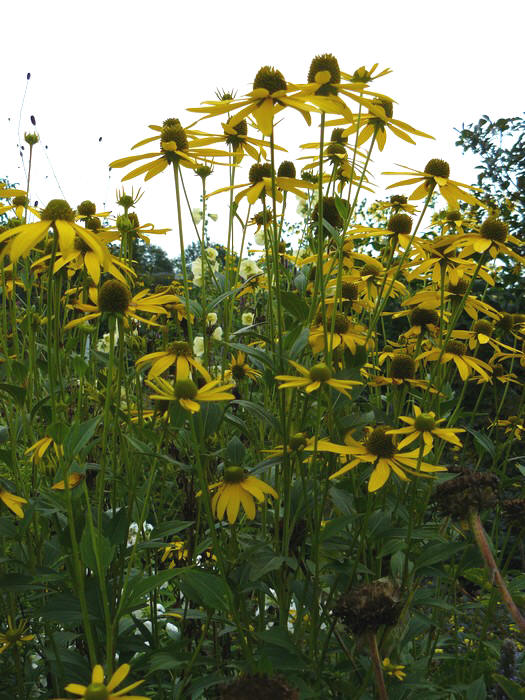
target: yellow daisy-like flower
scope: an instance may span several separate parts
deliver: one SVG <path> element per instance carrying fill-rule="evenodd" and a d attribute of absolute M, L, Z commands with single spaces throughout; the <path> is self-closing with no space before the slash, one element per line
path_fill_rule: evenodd
<path fill-rule="evenodd" d="M 148 354 L 140 358 L 136 361 L 137 370 L 146 365 L 151 363 L 151 367 L 148 373 L 148 379 L 153 379 L 159 376 L 174 364 L 176 381 L 183 380 L 191 378 L 191 368 L 195 369 L 207 382 L 211 382 L 211 376 L 201 363 L 194 358 L 190 344 L 184 341 L 173 341 L 165 351 L 160 351 Z"/>
<path fill-rule="evenodd" d="M 83 243 L 96 253 L 97 257 L 103 261 L 107 258 L 107 253 L 92 232 L 81 226 L 75 222 L 75 213 L 65 200 L 53 199 L 40 213 L 41 220 L 33 223 L 25 223 L 0 234 L 0 242 L 9 241 L 7 251 L 12 261 L 16 262 L 20 256 L 25 256 L 41 242 L 47 235 L 52 226 L 58 237 L 59 249 L 64 253 L 69 253 L 74 247 L 76 237 L 80 238 Z"/>
<path fill-rule="evenodd" d="M 314 365 L 308 369 L 289 359 L 290 364 L 299 372 L 301 376 L 283 375 L 278 375 L 274 378 L 282 382 L 278 389 L 293 388 L 303 388 L 308 393 L 315 391 L 325 385 L 330 386 L 350 398 L 349 390 L 353 386 L 360 385 L 362 382 L 351 380 L 338 380 L 333 378 L 333 372 L 326 363 L 321 362 Z"/>
<path fill-rule="evenodd" d="M 112 676 L 106 685 L 104 682 L 104 671 L 102 666 L 97 664 L 92 671 L 91 683 L 87 686 L 76 683 L 71 683 L 66 686 L 64 690 L 87 700 L 148 700 L 147 696 L 128 695 L 129 692 L 144 682 L 143 680 L 133 683 L 118 691 L 114 692 L 116 687 L 124 680 L 129 673 L 131 668 L 129 664 L 124 664 L 119 667 Z M 54 700 L 68 700 L 64 698 L 58 698 Z"/>
<path fill-rule="evenodd" d="M 181 301 L 176 295 L 160 293 L 149 294 L 147 289 L 142 290 L 132 297 L 128 287 L 118 280 L 107 280 L 98 291 L 94 286 L 89 289 L 89 296 L 94 303 L 90 304 L 77 303 L 73 306 L 78 309 L 89 312 L 84 316 L 70 322 L 64 326 L 64 331 L 100 316 L 104 313 L 120 314 L 154 326 L 160 325 L 150 320 L 137 315 L 139 311 L 154 314 L 166 314 L 165 304 Z"/>
<path fill-rule="evenodd" d="M 144 181 L 148 180 L 164 171 L 170 165 L 175 164 L 194 169 L 198 167 L 199 161 L 218 156 L 228 156 L 229 152 L 206 148 L 198 148 L 196 140 L 189 142 L 187 133 L 178 120 L 169 119 L 165 123 L 160 134 L 160 152 L 129 156 L 114 161 L 110 164 L 111 168 L 125 167 L 141 160 L 149 161 L 135 168 L 122 178 L 122 182 L 144 174 Z M 135 147 L 147 141 L 139 142 Z"/>
<path fill-rule="evenodd" d="M 441 292 L 439 289 L 425 288 L 404 301 L 402 305 L 413 307 L 417 305 L 428 310 L 436 310 L 441 308 Z M 472 319 L 476 321 L 480 312 L 495 319 L 499 318 L 498 312 L 485 302 L 469 294 L 464 302 L 464 310 Z M 453 305 L 463 299 L 469 286 L 469 280 L 465 278 L 460 278 L 457 284 L 449 283 L 443 293 L 443 297 L 444 301 L 451 301 Z M 404 312 L 399 312 L 396 317 L 404 314 Z"/>
<path fill-rule="evenodd" d="M 29 201 L 26 192 L 19 190 L 20 194 L 14 195 L 11 203 L 9 204 L 0 205 L 0 216 L 12 212 L 19 219 L 23 218 L 26 209 L 39 219 L 40 217 L 40 212 L 29 205 Z M 0 190 L 0 198 L 6 197 L 5 190 Z"/>
<path fill-rule="evenodd" d="M 209 486 L 209 491 L 218 488 L 211 501 L 212 510 L 218 520 L 222 520 L 226 512 L 229 523 L 233 524 L 237 518 L 241 504 L 249 520 L 254 519 L 256 512 L 255 500 L 263 502 L 267 493 L 274 498 L 279 497 L 276 491 L 270 486 L 256 477 L 249 475 L 242 467 L 232 466 L 225 469 L 222 481 Z"/>
<path fill-rule="evenodd" d="M 391 435 L 388 433 L 390 426 L 379 426 L 374 428 L 368 427 L 366 437 L 363 443 L 356 442 L 349 433 L 344 439 L 349 448 L 349 453 L 355 455 L 354 459 L 349 462 L 328 478 L 334 479 L 344 474 L 363 462 L 372 463 L 374 467 L 368 485 L 368 491 L 373 492 L 379 489 L 386 483 L 392 471 L 403 481 L 409 481 L 408 474 L 415 476 L 423 476 L 427 474 L 442 471 L 447 471 L 445 467 L 429 464 L 422 462 L 419 448 L 405 453 L 399 453 Z M 429 452 L 429 447 L 425 446 L 423 456 Z"/>
<path fill-rule="evenodd" d="M 383 658 L 382 665 L 384 670 L 389 676 L 396 677 L 399 681 L 403 681 L 406 677 L 405 666 L 398 664 L 392 664 L 389 657 Z"/>
<path fill-rule="evenodd" d="M 466 354 L 466 348 L 463 342 L 455 340 L 449 340 L 446 344 L 443 352 L 439 347 L 422 353 L 416 358 L 418 360 L 423 359 L 426 361 L 439 361 L 442 365 L 452 361 L 456 366 L 460 374 L 462 380 L 465 381 L 473 374 L 478 374 L 485 379 L 488 380 L 492 372 L 491 366 L 478 358 L 473 357 Z"/>
<path fill-rule="evenodd" d="M 200 402 L 234 400 L 235 396 L 228 391 L 235 386 L 233 383 L 224 384 L 220 384 L 220 379 L 210 381 L 200 388 L 189 378 L 177 381 L 173 384 L 165 380 L 160 377 L 156 377 L 153 381 L 146 380 L 146 384 L 156 392 L 149 397 L 153 400 L 168 401 L 178 401 L 181 406 L 192 413 L 200 411 Z"/>
<path fill-rule="evenodd" d="M 175 540 L 165 547 L 161 560 L 163 563 L 170 559 L 169 568 L 171 569 L 179 564 L 183 564 L 188 561 L 190 557 L 189 552 L 184 541 L 182 540 Z"/>
<path fill-rule="evenodd" d="M 298 90 L 293 86 L 289 86 L 281 72 L 271 66 L 263 66 L 256 74 L 253 84 L 253 90 L 240 99 L 225 99 L 204 102 L 205 107 L 189 108 L 188 111 L 205 114 L 204 118 L 237 112 L 234 116 L 229 119 L 228 124 L 232 129 L 250 115 L 254 118 L 258 128 L 264 136 L 268 136 L 272 134 L 274 116 L 288 106 L 300 112 L 310 125 L 310 111 L 317 111 L 314 107 L 307 105 L 300 100 L 294 98 L 292 93 Z"/>
<path fill-rule="evenodd" d="M 36 464 L 40 462 L 47 451 L 49 447 L 53 447 L 56 457 L 59 458 L 63 455 L 63 450 L 62 445 L 56 443 L 52 437 L 46 436 L 40 439 L 25 451 L 25 456 L 31 456 L 32 461 Z"/>
<path fill-rule="evenodd" d="M 508 245 L 509 242 L 518 247 L 523 247 L 523 242 L 508 233 L 508 227 L 506 223 L 496 217 L 489 217 L 483 222 L 478 231 L 474 231 L 467 233 L 462 232 L 452 237 L 454 247 L 465 246 L 460 256 L 468 256 L 474 253 L 483 253 L 488 251 L 492 258 L 496 258 L 500 255 L 508 255 L 521 264 L 525 264 L 525 259 L 513 251 Z"/>
<path fill-rule="evenodd" d="M 231 358 L 230 366 L 225 373 L 225 378 L 240 381 L 245 378 L 249 378 L 255 380 L 259 379 L 262 375 L 261 371 L 256 370 L 246 363 L 246 356 L 244 352 L 238 351 L 237 356 Z"/>
<path fill-rule="evenodd" d="M 24 634 L 28 623 L 22 620 L 16 628 L 13 623 L 12 618 L 8 615 L 8 628 L 6 632 L 0 632 L 0 654 L 2 653 L 11 647 L 17 645 L 21 647 L 22 643 L 30 641 L 34 639 L 35 635 L 31 634 Z"/>
<path fill-rule="evenodd" d="M 491 425 L 491 427 L 495 426 L 499 427 L 504 428 L 505 434 L 512 434 L 514 438 L 520 440 L 525 434 L 525 420 L 521 419 L 517 416 L 510 416 L 506 419 L 499 419 Z"/>
<path fill-rule="evenodd" d="M 458 199 L 470 204 L 483 207 L 485 205 L 464 189 L 480 191 L 480 188 L 450 180 L 450 166 L 446 161 L 439 159 L 431 159 L 425 167 L 424 172 L 401 165 L 408 172 L 400 171 L 389 171 L 382 174 L 389 175 L 412 175 L 407 179 L 402 180 L 388 186 L 388 189 L 395 187 L 421 183 L 412 193 L 408 199 L 417 200 L 425 198 L 432 187 L 438 186 L 441 194 L 447 202 L 450 209 L 458 209 Z"/>
<path fill-rule="evenodd" d="M 330 337 L 329 345 L 334 349 L 342 345 L 347 348 L 355 356 L 358 346 L 363 346 L 366 342 L 366 335 L 364 327 L 354 322 L 347 316 L 343 313 L 335 312 L 334 331 L 332 335 L 331 333 L 333 318 L 332 309 L 326 310 L 326 321 L 327 333 Z M 314 327 L 310 329 L 308 340 L 314 354 L 322 352 L 325 348 L 325 335 L 323 327 L 322 313 L 318 313 Z"/>
<path fill-rule="evenodd" d="M 22 508 L 22 504 L 26 504 L 28 501 L 21 497 L 15 495 L 3 488 L 0 488 L 0 500 L 16 515 L 21 518 L 25 516 Z"/>
<path fill-rule="evenodd" d="M 273 456 L 281 455 L 285 453 L 320 452 L 327 452 L 335 454 L 344 455 L 349 454 L 347 446 L 334 443 L 322 438 L 316 440 L 314 436 L 309 437 L 303 432 L 290 434 L 285 450 L 284 445 L 279 445 L 269 450 L 261 450 Z M 310 461 L 312 456 L 308 456 L 304 461 Z"/>
<path fill-rule="evenodd" d="M 416 404 L 413 407 L 415 418 L 400 416 L 400 420 L 409 425 L 402 428 L 389 430 L 386 434 L 406 435 L 398 445 L 398 449 L 401 449 L 415 441 L 418 437 L 422 437 L 425 445 L 431 449 L 433 445 L 433 438 L 436 437 L 446 441 L 459 447 L 463 445 L 455 434 L 466 430 L 458 428 L 444 428 L 439 426 L 445 419 L 436 419 L 434 412 L 422 413 L 420 408 Z"/>

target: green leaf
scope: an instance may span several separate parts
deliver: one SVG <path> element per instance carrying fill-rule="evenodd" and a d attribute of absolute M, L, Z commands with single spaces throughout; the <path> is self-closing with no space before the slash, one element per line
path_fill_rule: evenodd
<path fill-rule="evenodd" d="M 21 407 L 24 405 L 26 393 L 26 389 L 18 386 L 5 383 L 0 383 L 0 390 L 1 390 L 11 395 L 17 405 Z"/>
<path fill-rule="evenodd" d="M 33 582 L 33 577 L 27 575 L 12 573 L 1 575 L 0 578 L 0 590 L 5 591 L 22 591 L 35 590 L 35 586 Z"/>
<path fill-rule="evenodd" d="M 246 452 L 246 450 L 243 444 L 237 436 L 234 436 L 228 443 L 226 447 L 226 456 L 229 462 L 233 465 L 239 465 L 243 464 Z"/>
<path fill-rule="evenodd" d="M 495 445 L 489 437 L 483 433 L 479 432 L 468 426 L 466 426 L 467 431 L 473 436 L 476 447 L 478 454 L 483 455 L 484 453 L 488 453 L 494 459 L 496 455 L 496 449 Z"/>
<path fill-rule="evenodd" d="M 143 605 L 143 597 L 153 589 L 158 588 L 166 582 L 178 575 L 180 571 L 176 569 L 169 569 L 154 575 L 149 575 L 139 574 L 130 579 L 129 585 L 126 594 L 125 605 L 124 603 L 122 613 L 131 612 Z"/>
<path fill-rule="evenodd" d="M 510 680 L 499 674 L 494 674 L 493 677 L 496 682 L 500 687 L 506 694 L 509 700 L 523 700 L 525 697 L 525 688 L 521 687 L 519 684 L 514 681 Z"/>
<path fill-rule="evenodd" d="M 229 610 L 229 587 L 223 578 L 209 572 L 193 568 L 185 568 L 187 569 L 175 570 L 179 578 L 180 587 L 184 595 L 207 608 L 225 611 Z"/>
<path fill-rule="evenodd" d="M 303 322 L 308 318 L 309 308 L 305 300 L 298 293 L 294 292 L 281 291 L 281 301 L 286 311 L 292 315 L 297 321 Z"/>
<path fill-rule="evenodd" d="M 260 552 L 254 557 L 254 561 L 250 568 L 250 579 L 252 582 L 261 578 L 269 572 L 280 569 L 283 564 L 286 560 L 286 558 L 282 556 L 276 556 L 270 551 L 266 552 Z"/>
<path fill-rule="evenodd" d="M 466 700 L 485 700 L 487 696 L 486 688 L 483 676 L 482 676 L 471 683 L 465 688 L 466 692 Z"/>
<path fill-rule="evenodd" d="M 230 402 L 241 407 L 247 411 L 255 415 L 260 420 L 266 423 L 277 432 L 279 432 L 279 424 L 275 417 L 273 416 L 262 407 L 260 405 L 250 401 L 244 400 L 235 400 Z"/>
<path fill-rule="evenodd" d="M 203 429 L 205 437 L 209 437 L 215 433 L 220 425 L 223 414 L 223 409 L 216 403 L 211 402 L 209 403 L 204 403 L 201 407 L 200 415 L 202 420 Z"/>
<path fill-rule="evenodd" d="M 68 432 L 64 442 L 64 452 L 67 459 L 71 459 L 76 456 L 87 446 L 93 435 L 102 417 L 98 416 L 80 424 L 76 424 L 72 425 Z"/>
<path fill-rule="evenodd" d="M 419 570 L 423 568 L 429 567 L 439 562 L 449 560 L 461 551 L 462 551 L 469 545 L 462 543 L 448 543 L 444 544 L 438 544 L 432 545 L 426 548 L 417 559 L 415 563 L 415 570 Z"/>
<path fill-rule="evenodd" d="M 94 526 L 92 530 L 86 523 L 80 542 L 80 553 L 82 560 L 86 567 L 90 569 L 102 577 L 109 567 L 113 558 L 115 549 L 107 537 L 101 535 Z M 100 564 L 100 572 L 97 563 L 96 552 L 98 556 Z"/>

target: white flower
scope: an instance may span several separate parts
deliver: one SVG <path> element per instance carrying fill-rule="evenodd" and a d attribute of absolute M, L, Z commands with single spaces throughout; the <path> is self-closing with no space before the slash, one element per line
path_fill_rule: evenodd
<path fill-rule="evenodd" d="M 105 332 L 101 338 L 97 341 L 96 348 L 99 352 L 102 352 L 108 354 L 110 350 L 110 336 L 109 332 Z M 117 325 L 114 332 L 114 345 L 117 346 L 119 337 L 118 329 Z"/>
<path fill-rule="evenodd" d="M 254 318 L 254 314 L 250 312 L 246 312 L 242 314 L 241 319 L 243 325 L 247 326 L 252 325 Z"/>
<path fill-rule="evenodd" d="M 306 219 L 313 209 L 318 200 L 318 191 L 313 191 L 310 196 L 310 202 L 309 204 L 308 199 L 304 199 L 297 197 L 298 203 L 297 209 L 297 213 L 304 219 Z"/>
<path fill-rule="evenodd" d="M 211 337 L 216 340 L 218 341 L 222 340 L 223 335 L 223 331 L 222 327 L 218 326 L 217 327 L 213 332 Z"/>
<path fill-rule="evenodd" d="M 245 280 L 250 277 L 254 275 L 260 274 L 263 272 L 254 261 L 249 259 L 245 259 L 241 261 L 239 268 L 239 274 L 241 278 Z"/>
<path fill-rule="evenodd" d="M 265 242 L 265 235 L 264 230 L 261 229 L 261 230 L 254 234 L 254 238 L 257 245 L 262 246 L 264 246 Z"/>
<path fill-rule="evenodd" d="M 206 254 L 209 260 L 213 263 L 216 261 L 218 254 L 217 250 L 213 248 L 209 247 L 205 249 Z"/>
<path fill-rule="evenodd" d="M 178 627 L 172 623 L 167 622 L 166 627 L 166 632 L 169 637 L 173 640 L 177 641 L 181 638 L 181 633 Z"/>
<path fill-rule="evenodd" d="M 193 208 L 191 212 L 193 220 L 196 225 L 200 223 L 202 220 L 203 213 L 201 209 L 195 208 Z"/>
<path fill-rule="evenodd" d="M 211 312 L 207 314 L 206 321 L 207 325 L 211 326 L 216 324 L 217 322 L 218 317 L 216 313 L 215 312 Z"/>
<path fill-rule="evenodd" d="M 194 339 L 193 346 L 193 350 L 194 354 L 198 357 L 201 357 L 204 353 L 205 348 L 204 347 L 204 340 L 203 336 L 196 336 Z"/>

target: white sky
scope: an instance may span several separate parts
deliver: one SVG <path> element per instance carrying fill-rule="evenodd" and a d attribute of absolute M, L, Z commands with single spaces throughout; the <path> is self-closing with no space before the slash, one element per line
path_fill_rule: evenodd
<path fill-rule="evenodd" d="M 397 100 L 394 116 L 434 136 L 436 140 L 418 139 L 415 147 L 389 136 L 383 156 L 372 165 L 380 197 L 392 179 L 381 178 L 380 172 L 397 162 L 420 169 L 432 156 L 450 160 L 453 180 L 474 182 L 476 160 L 462 156 L 453 129 L 477 120 L 484 112 L 493 118 L 516 116 L 523 112 L 523 25 L 525 6 L 523 0 L 478 1 L 446 0 L 436 3 L 409 0 L 364 2 L 323 0 L 268 0 L 260 3 L 201 0 L 191 3 L 171 1 L 71 0 L 21 1 L 2 7 L 2 69 L 0 112 L 0 175 L 23 185 L 26 179 L 17 146 L 19 117 L 21 134 L 33 130 L 29 116 L 35 115 L 43 147 L 35 147 L 31 194 L 42 206 L 48 199 L 65 197 L 73 207 L 84 199 L 92 199 L 99 207 L 117 210 L 113 200 L 122 175 L 130 169 L 108 172 L 108 162 L 131 154 L 130 146 L 153 133 L 146 127 L 177 115 L 185 125 L 194 119 L 184 109 L 214 97 L 216 88 L 236 89 L 238 94 L 250 90 L 254 75 L 263 64 L 278 67 L 289 82 L 305 82 L 310 60 L 316 54 L 330 52 L 337 56 L 342 70 L 350 72 L 362 65 L 393 68 L 394 73 L 374 83 L 372 88 Z M 145 195 L 136 209 L 141 222 L 174 229 L 153 239 L 173 256 L 179 253 L 172 175 L 167 171 L 144 185 Z M 297 144 L 318 139 L 318 129 L 308 129 L 300 116 L 287 110 L 285 124 L 277 126 L 276 142 L 289 148 L 288 158 L 297 156 Z M 220 215 L 209 231 L 212 241 L 225 242 L 226 215 Z M 186 179 L 194 195 L 192 205 L 197 207 L 200 180 L 187 171 Z M 217 168 L 209 187 L 225 186 L 226 168 Z M 203 122 L 220 134 L 220 120 Z M 27 71 L 32 74 L 21 113 Z M 142 185 L 142 177 L 125 184 L 128 189 Z M 185 241 L 192 240 L 191 224 L 185 227 Z M 209 209 L 221 213 L 222 207 L 210 200 Z"/>

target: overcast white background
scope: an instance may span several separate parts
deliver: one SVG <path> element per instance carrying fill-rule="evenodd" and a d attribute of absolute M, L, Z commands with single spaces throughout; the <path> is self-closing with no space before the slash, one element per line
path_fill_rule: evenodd
<path fill-rule="evenodd" d="M 444 0 L 438 3 L 409 1 L 338 2 L 327 0 L 269 0 L 265 2 L 163 1 L 49 1 L 6 3 L 2 10 L 2 68 L 0 107 L 0 176 L 24 185 L 25 175 L 18 147 L 18 133 L 33 130 L 29 117 L 34 114 L 42 143 L 35 147 L 31 199 L 43 204 L 50 198 L 65 197 L 74 207 L 83 199 L 93 199 L 100 208 L 114 209 L 115 192 L 125 171 L 108 171 L 109 161 L 129 155 L 131 145 L 150 134 L 147 124 L 159 124 L 167 117 L 178 116 L 185 125 L 193 119 L 185 109 L 213 96 L 217 88 L 247 92 L 259 67 L 269 64 L 279 68 L 290 82 L 304 82 L 312 56 L 329 51 L 337 56 L 342 70 L 349 72 L 376 62 L 395 71 L 372 86 L 397 100 L 394 116 L 434 136 L 436 140 L 419 139 L 416 147 L 389 136 L 383 156 L 372 165 L 380 197 L 390 181 L 379 174 L 396 162 L 421 169 L 432 156 L 451 161 L 451 178 L 474 183 L 476 159 L 462 156 L 453 129 L 477 120 L 485 112 L 493 118 L 516 116 L 524 111 L 524 73 L 523 34 L 525 3 L 521 0 L 480 1 Z M 167 236 L 154 238 L 171 256 L 179 253 L 172 178 L 168 170 L 144 185 L 145 194 L 137 209 L 140 221 L 174 229 Z M 277 127 L 276 142 L 287 145 L 295 158 L 298 144 L 318 138 L 316 129 L 307 129 L 301 117 L 287 110 L 285 123 Z M 225 215 L 210 227 L 211 239 L 225 242 Z M 188 171 L 186 179 L 195 195 L 193 206 L 198 206 L 198 180 Z M 218 134 L 220 120 L 204 122 Z M 211 186 L 223 186 L 219 169 Z M 142 177 L 126 185 L 141 186 Z M 222 211 L 210 201 L 210 211 Z M 184 235 L 191 240 L 190 225 Z"/>

